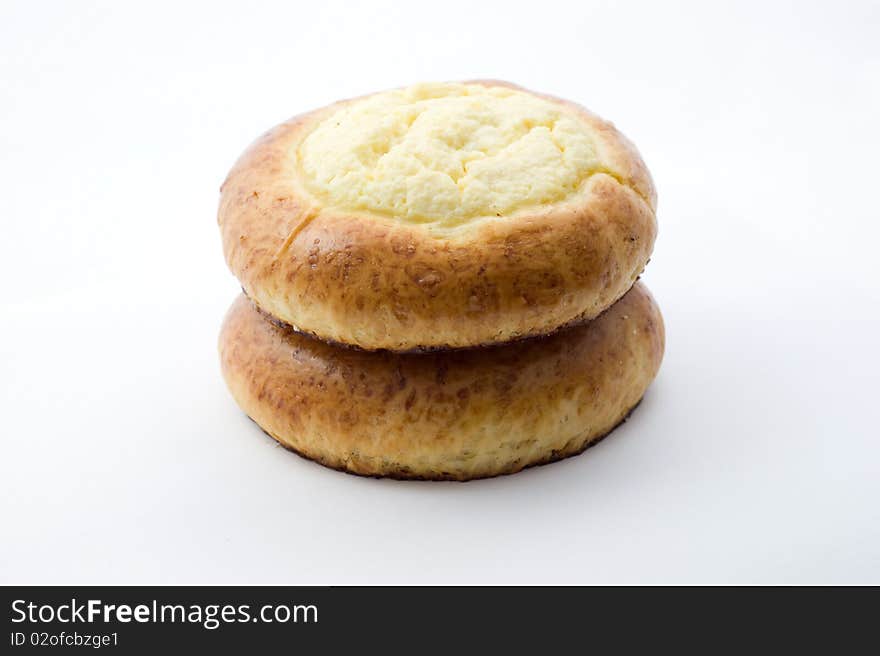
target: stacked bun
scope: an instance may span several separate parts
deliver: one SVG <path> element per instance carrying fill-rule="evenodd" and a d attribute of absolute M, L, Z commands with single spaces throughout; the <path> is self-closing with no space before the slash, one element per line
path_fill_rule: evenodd
<path fill-rule="evenodd" d="M 220 337 L 221 370 L 241 408 L 282 445 L 328 466 L 364 475 L 464 480 L 506 473 L 578 453 L 612 430 L 637 404 L 659 368 L 664 346 L 663 320 L 650 294 L 637 280 L 651 254 L 656 234 L 656 196 L 649 173 L 634 147 L 611 125 L 576 105 L 497 82 L 421 85 L 341 102 L 293 119 L 266 133 L 243 154 L 222 186 L 219 219 L 226 259 L 244 289 L 227 315 Z"/>

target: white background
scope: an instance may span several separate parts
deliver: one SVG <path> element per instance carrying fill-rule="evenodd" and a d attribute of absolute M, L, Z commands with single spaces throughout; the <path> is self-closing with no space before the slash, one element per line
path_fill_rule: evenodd
<path fill-rule="evenodd" d="M 774 3 L 467 2 L 315 3 L 68 3 L 4 2 L 0 11 L 0 418 L 0 583 L 303 583 L 880 582 L 880 325 L 878 161 L 880 142 L 880 11 L 876 2 Z M 583 456 L 504 478 L 463 484 L 409 483 L 356 478 L 322 468 L 273 445 L 236 407 L 220 378 L 215 347 L 220 321 L 239 287 L 224 265 L 215 218 L 219 184 L 242 149 L 261 132 L 289 116 L 346 97 L 417 81 L 495 77 L 579 101 L 616 123 L 641 149 L 659 188 L 661 234 L 645 277 L 667 317 L 668 349 L 659 377 L 630 422 Z"/>

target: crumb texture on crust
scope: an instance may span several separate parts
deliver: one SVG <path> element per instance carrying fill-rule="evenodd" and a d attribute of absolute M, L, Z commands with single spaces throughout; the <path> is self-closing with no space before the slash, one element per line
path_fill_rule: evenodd
<path fill-rule="evenodd" d="M 312 193 L 338 208 L 382 213 L 404 222 L 460 225 L 478 217 L 505 215 L 522 207 L 558 202 L 575 193 L 590 174 L 609 167 L 598 159 L 594 129 L 569 107 L 514 88 L 470 83 L 435 83 L 418 85 L 376 94 L 344 106 L 321 121 L 301 143 L 297 154 L 305 182 Z"/>
<path fill-rule="evenodd" d="M 596 321 L 546 337 L 495 347 L 424 354 L 369 352 L 332 346 L 273 323 L 242 294 L 233 304 L 224 322 L 219 341 L 222 372 L 236 402 L 260 427 L 286 447 L 330 467 L 364 475 L 403 478 L 465 480 L 516 472 L 526 467 L 575 455 L 616 427 L 638 403 L 659 369 L 664 349 L 664 328 L 660 312 L 644 285 L 639 284 Z"/>

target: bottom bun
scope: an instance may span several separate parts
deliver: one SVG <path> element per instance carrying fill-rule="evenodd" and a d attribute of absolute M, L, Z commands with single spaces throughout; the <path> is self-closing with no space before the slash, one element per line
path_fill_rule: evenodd
<path fill-rule="evenodd" d="M 664 350 L 664 327 L 659 310 L 646 288 L 638 282 L 623 298 L 594 321 L 546 337 L 486 348 L 413 354 L 361 351 L 327 344 L 300 334 L 261 313 L 243 294 L 234 302 L 225 319 L 219 343 L 223 375 L 237 403 L 261 428 L 285 447 L 329 467 L 361 475 L 414 479 L 465 480 L 506 474 L 580 453 L 619 425 L 637 405 L 659 368 Z"/>

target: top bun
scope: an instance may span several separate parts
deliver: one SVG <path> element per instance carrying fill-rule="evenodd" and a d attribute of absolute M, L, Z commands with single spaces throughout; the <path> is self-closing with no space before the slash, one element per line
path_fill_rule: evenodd
<path fill-rule="evenodd" d="M 247 294 L 265 311 L 301 331 L 324 339 L 368 349 L 406 350 L 478 346 L 548 333 L 565 325 L 597 316 L 630 288 L 648 261 L 656 234 L 656 194 L 649 174 L 635 147 L 610 124 L 574 104 L 499 82 L 480 82 L 419 85 L 338 103 L 285 122 L 260 138 L 241 157 L 222 186 L 219 218 L 226 259 Z"/>

